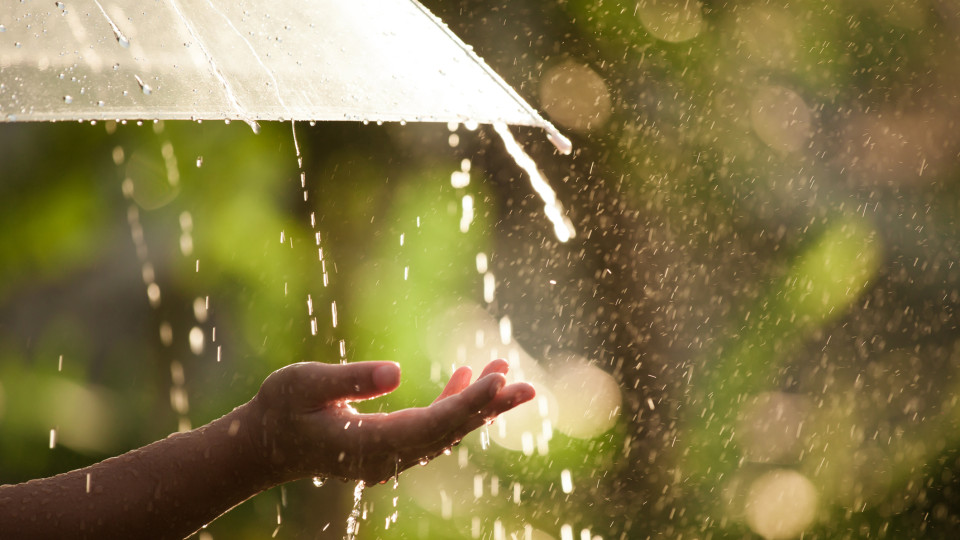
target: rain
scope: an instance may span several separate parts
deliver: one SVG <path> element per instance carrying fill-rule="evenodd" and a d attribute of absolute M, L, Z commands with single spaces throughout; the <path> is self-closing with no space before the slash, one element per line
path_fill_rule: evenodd
<path fill-rule="evenodd" d="M 146 19 L 169 16 L 153 3 L 129 12 L 118 1 L 65 2 L 0 7 L 0 483 L 15 483 L 72 470 L 211 421 L 251 398 L 267 374 L 294 361 L 394 360 L 403 366 L 402 385 L 390 395 L 353 405 L 367 413 L 428 405 L 455 369 L 506 358 L 511 379 L 532 382 L 538 395 L 432 460 L 379 485 L 310 478 L 265 491 L 206 526 L 195 538 L 476 538 L 541 540 L 679 538 L 950 538 L 960 534 L 960 320 L 960 138 L 957 134 L 960 9 L 951 1 L 721 2 L 690 0 L 423 3 L 495 75 L 489 87 L 459 88 L 466 77 L 423 60 L 403 75 L 383 60 L 350 67 L 371 85 L 340 83 L 318 50 L 364 55 L 363 41 L 342 32 L 309 45 L 307 10 L 267 17 L 252 7 L 229 1 L 182 28 L 166 18 L 184 57 L 170 70 L 146 61 Z M 357 110 L 368 96 L 442 108 L 447 117 L 407 112 L 367 118 Z M 247 22 L 216 44 L 203 39 L 204 21 L 237 16 Z M 502 76 L 511 117 L 483 117 L 481 109 Z M 409 85 L 437 76 L 444 98 L 431 103 Z M 239 57 L 221 56 L 229 47 L 253 54 L 247 78 L 232 79 Z M 399 31 L 358 7 L 377 35 L 397 42 Z M 49 42 L 61 48 L 41 62 L 23 60 Z M 86 73 L 77 62 L 91 50 L 100 68 Z M 331 96 L 327 116 L 309 114 L 319 98 Z M 80 38 L 82 15 L 99 34 Z M 206 3 L 177 0 L 185 13 Z M 161 108 L 165 119 L 131 112 Z"/>

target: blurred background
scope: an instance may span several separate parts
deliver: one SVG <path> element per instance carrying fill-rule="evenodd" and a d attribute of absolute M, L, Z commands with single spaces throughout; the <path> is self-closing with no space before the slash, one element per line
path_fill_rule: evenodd
<path fill-rule="evenodd" d="M 539 398 L 468 438 L 450 453 L 362 496 L 360 538 L 906 538 L 954 538 L 960 531 L 960 329 L 960 231 L 958 227 L 960 6 L 947 0 L 716 2 L 698 0 L 447 2 L 424 2 L 521 94 L 574 140 L 574 154 L 561 157 L 537 130 L 512 128 L 557 192 L 578 235 L 559 242 L 537 196 L 492 129 L 470 125 L 297 124 L 303 181 L 289 124 L 264 124 L 258 136 L 242 123 L 0 124 L 0 482 L 15 483 L 80 467 L 212 420 L 252 397 L 266 374 L 290 362 L 389 359 L 401 362 L 405 378 L 397 393 L 363 405 L 374 411 L 428 404 L 454 368 L 506 356 L 515 376 L 535 383 Z M 355 486 L 332 480 L 317 488 L 307 480 L 262 493 L 211 524 L 198 538 L 342 538 Z"/>

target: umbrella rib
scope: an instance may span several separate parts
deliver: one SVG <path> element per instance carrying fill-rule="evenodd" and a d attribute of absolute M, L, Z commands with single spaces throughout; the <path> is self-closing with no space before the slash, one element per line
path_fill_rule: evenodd
<path fill-rule="evenodd" d="M 216 61 L 207 49 L 202 40 L 189 21 L 184 15 L 179 6 L 176 0 L 169 0 L 174 10 L 181 21 L 186 27 L 192 37 L 198 44 L 201 51 L 206 58 L 216 78 L 221 84 L 226 96 L 236 111 L 240 118 L 252 126 L 257 133 L 258 129 L 236 97 L 229 83 L 218 67 Z"/>
<path fill-rule="evenodd" d="M 109 15 L 98 0 L 94 0 L 94 2 L 104 17 L 111 27 L 112 31 L 113 31 L 118 42 L 125 47 L 129 46 L 129 41 Z"/>
<path fill-rule="evenodd" d="M 293 115 L 282 98 L 279 84 L 273 72 L 263 61 L 253 46 L 246 38 L 236 27 L 231 19 L 217 8 L 210 0 L 206 0 L 211 9 L 217 13 L 220 17 L 224 19 L 233 32 L 241 39 L 251 52 L 254 57 L 264 70 L 272 82 L 278 102 L 290 118 L 293 119 Z"/>

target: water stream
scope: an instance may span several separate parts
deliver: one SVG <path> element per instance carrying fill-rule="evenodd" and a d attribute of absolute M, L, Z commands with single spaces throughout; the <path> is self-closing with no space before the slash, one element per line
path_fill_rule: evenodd
<path fill-rule="evenodd" d="M 500 137 L 506 149 L 517 165 L 523 169 L 528 175 L 533 188 L 543 201 L 546 216 L 553 225 L 555 234 L 560 242 L 567 242 L 577 234 L 563 207 L 549 183 L 542 175 L 533 159 L 526 153 L 513 136 L 506 124 L 497 123 L 492 126 Z M 562 153 L 570 153 L 570 143 L 567 139 L 565 145 L 558 145 L 555 139 L 550 138 Z"/>

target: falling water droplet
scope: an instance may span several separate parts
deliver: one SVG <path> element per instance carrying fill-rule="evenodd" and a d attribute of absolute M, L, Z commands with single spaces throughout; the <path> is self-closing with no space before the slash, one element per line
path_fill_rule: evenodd
<path fill-rule="evenodd" d="M 327 479 L 328 478 L 320 476 L 317 476 L 313 477 L 312 482 L 315 487 L 321 487 L 326 483 Z"/>
<path fill-rule="evenodd" d="M 347 521 L 345 540 L 354 540 L 359 530 L 360 505 L 365 485 L 364 481 L 358 481 L 354 490 L 354 502 L 353 507 Z"/>
<path fill-rule="evenodd" d="M 485 424 L 480 433 L 481 448 L 484 450 L 488 450 L 490 443 L 490 438 L 488 428 Z"/>
<path fill-rule="evenodd" d="M 571 473 L 569 469 L 565 469 L 561 471 L 561 488 L 564 493 L 570 493 L 573 489 Z"/>
<path fill-rule="evenodd" d="M 63 96 L 63 100 L 66 104 L 70 104 L 74 101 L 73 100 L 72 96 L 68 95 Z"/>

